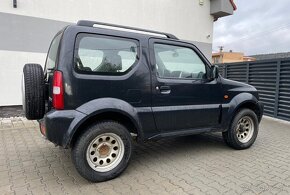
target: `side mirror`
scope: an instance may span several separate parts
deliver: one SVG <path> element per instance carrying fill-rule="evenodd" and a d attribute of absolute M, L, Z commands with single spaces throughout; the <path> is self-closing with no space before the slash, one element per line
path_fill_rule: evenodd
<path fill-rule="evenodd" d="M 210 71 L 209 79 L 213 80 L 214 79 L 218 78 L 219 77 L 219 73 L 218 66 L 216 65 L 212 65 Z"/>

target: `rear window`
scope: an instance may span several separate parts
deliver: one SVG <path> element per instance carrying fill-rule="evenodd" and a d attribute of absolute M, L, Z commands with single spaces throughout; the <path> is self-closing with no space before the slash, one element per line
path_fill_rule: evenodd
<path fill-rule="evenodd" d="M 121 75 L 131 70 L 138 60 L 138 42 L 135 40 L 105 36 L 95 35 L 79 34 L 77 38 L 75 52 L 75 65 L 76 71 L 81 73 L 88 74 L 111 75 Z"/>
<path fill-rule="evenodd" d="M 61 33 L 55 37 L 52 42 L 50 46 L 50 48 L 48 52 L 47 61 L 46 59 L 45 69 L 46 71 L 50 69 L 54 69 L 56 65 L 56 62 L 58 50 L 61 37 L 62 34 Z"/>

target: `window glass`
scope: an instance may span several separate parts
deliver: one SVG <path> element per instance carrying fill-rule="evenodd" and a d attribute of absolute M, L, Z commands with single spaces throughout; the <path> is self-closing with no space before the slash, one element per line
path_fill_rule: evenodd
<path fill-rule="evenodd" d="M 154 44 L 154 48 L 156 63 L 157 72 L 159 77 L 164 78 L 169 78 L 192 79 L 202 79 L 205 75 L 206 72 L 205 65 L 199 57 L 193 50 L 189 48 L 171 45 L 161 44 Z"/>
<path fill-rule="evenodd" d="M 100 50 L 92 50 L 83 48 L 79 48 L 78 53 L 80 60 L 78 63 L 82 63 L 84 67 L 90 68 L 90 70 L 92 70 L 99 66 L 102 62 L 104 54 L 104 52 Z"/>
<path fill-rule="evenodd" d="M 48 69 L 53 69 L 55 67 L 56 63 L 56 61 L 58 50 L 59 45 L 61 37 L 62 34 L 60 34 L 56 36 L 53 40 L 50 47 L 47 58 L 45 67 L 46 71 Z"/>
<path fill-rule="evenodd" d="M 136 54 L 135 52 L 127 51 L 120 51 L 118 54 L 121 56 L 123 69 L 129 69 L 132 64 L 134 64 L 134 63 L 136 59 Z"/>
<path fill-rule="evenodd" d="M 131 40 L 112 38 L 100 36 L 82 36 L 77 43 L 75 59 L 76 67 L 78 71 L 86 73 L 99 74 L 120 74 L 124 73 L 128 70 L 134 65 L 137 60 L 138 53 L 137 46 L 136 42 Z"/>
<path fill-rule="evenodd" d="M 214 63 L 219 63 L 219 57 L 214 57 L 213 60 Z"/>

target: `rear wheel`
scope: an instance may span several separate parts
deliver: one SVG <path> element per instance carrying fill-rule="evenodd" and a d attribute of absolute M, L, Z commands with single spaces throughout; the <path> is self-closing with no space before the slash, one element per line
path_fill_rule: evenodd
<path fill-rule="evenodd" d="M 227 132 L 223 132 L 223 137 L 226 143 L 231 147 L 237 149 L 245 149 L 250 147 L 255 141 L 258 134 L 258 130 L 259 126 L 258 119 L 256 115 L 252 110 L 248 109 L 243 109 L 238 112 L 234 118 L 230 127 Z"/>
<path fill-rule="evenodd" d="M 109 180 L 114 178 L 121 174 L 126 168 L 129 162 L 131 156 L 132 148 L 132 139 L 130 134 L 128 130 L 122 125 L 116 122 L 112 121 L 108 121 L 104 122 L 100 122 L 90 127 L 81 135 L 73 146 L 72 151 L 72 159 L 75 166 L 78 172 L 85 178 L 90 181 L 95 182 L 99 182 Z"/>
<path fill-rule="evenodd" d="M 22 100 L 23 108 L 26 118 L 31 120 L 40 119 L 44 116 L 45 112 L 45 95 L 44 78 L 44 74 L 41 65 L 37 64 L 25 64 L 24 69 L 23 67 L 22 89 Z"/>

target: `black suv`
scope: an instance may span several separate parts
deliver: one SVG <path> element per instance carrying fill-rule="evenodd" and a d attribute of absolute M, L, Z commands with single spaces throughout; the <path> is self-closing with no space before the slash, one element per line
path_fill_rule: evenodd
<path fill-rule="evenodd" d="M 49 49 L 44 71 L 39 64 L 26 64 L 23 69 L 23 105 L 27 119 L 33 120 L 38 119 L 41 133 L 50 141 L 65 148 L 72 148 L 72 160 L 79 173 L 92 182 L 109 180 L 121 174 L 127 166 L 132 152 L 132 137 L 137 137 L 137 142 L 141 142 L 168 137 L 182 136 L 210 132 L 221 132 L 226 143 L 236 149 L 242 149 L 249 148 L 254 142 L 257 136 L 259 123 L 262 117 L 263 108 L 259 100 L 257 89 L 249 85 L 225 79 L 218 74 L 218 68 L 210 63 L 194 44 L 180 40 L 173 35 L 166 33 L 90 21 L 80 21 L 75 25 L 68 26 L 56 34 Z"/>

